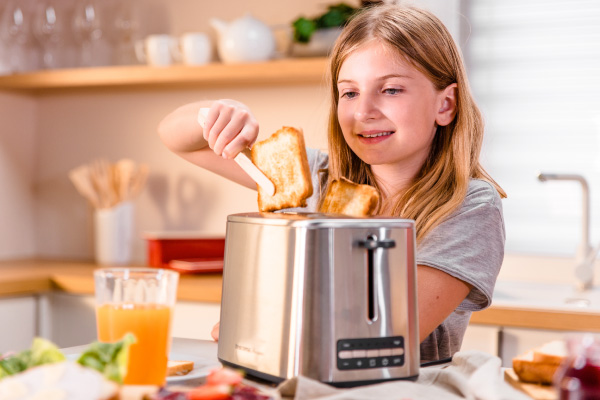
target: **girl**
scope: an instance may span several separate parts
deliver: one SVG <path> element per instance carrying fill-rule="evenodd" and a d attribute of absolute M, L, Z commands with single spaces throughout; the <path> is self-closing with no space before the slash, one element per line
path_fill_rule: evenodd
<path fill-rule="evenodd" d="M 329 153 L 325 154 L 311 149 L 307 151 L 316 193 L 309 199 L 307 210 L 314 211 L 329 182 L 340 177 L 377 187 L 381 194 L 377 214 L 416 220 L 417 231 L 418 304 L 422 362 L 451 357 L 460 347 L 471 313 L 489 307 L 496 278 L 503 260 L 505 235 L 500 198 L 506 195 L 481 167 L 479 157 L 483 135 L 483 120 L 470 92 L 461 56 L 451 36 L 439 19 L 424 10 L 393 5 L 378 5 L 363 10 L 346 26 L 333 49 L 330 66 L 332 93 L 328 135 Z M 258 123 L 246 106 L 232 100 L 189 104 L 177 109 L 162 121 L 159 127 L 160 137 L 170 149 L 190 161 L 251 188 L 257 187 L 231 159 L 241 150 L 252 145 L 258 134 Z M 203 130 L 196 122 L 199 108 L 209 106 L 210 110 Z"/>

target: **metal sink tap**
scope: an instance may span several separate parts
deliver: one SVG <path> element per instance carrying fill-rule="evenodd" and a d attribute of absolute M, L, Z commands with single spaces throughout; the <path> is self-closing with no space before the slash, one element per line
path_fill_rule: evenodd
<path fill-rule="evenodd" d="M 578 248 L 576 258 L 577 262 L 574 272 L 578 281 L 577 286 L 579 290 L 586 290 L 591 288 L 593 284 L 594 264 L 598 250 L 600 249 L 600 244 L 593 250 L 590 243 L 590 203 L 589 186 L 586 179 L 582 175 L 574 174 L 539 173 L 538 177 L 539 181 L 544 182 L 551 180 L 578 181 L 582 187 L 582 229 L 581 242 Z"/>

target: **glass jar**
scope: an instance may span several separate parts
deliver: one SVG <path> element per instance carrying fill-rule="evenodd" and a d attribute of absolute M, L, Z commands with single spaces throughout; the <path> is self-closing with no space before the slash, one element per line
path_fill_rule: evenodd
<path fill-rule="evenodd" d="M 568 355 L 554 376 L 554 384 L 559 394 L 559 400 L 600 400 L 600 339 L 590 334 L 580 335 L 567 338 L 567 347 Z"/>

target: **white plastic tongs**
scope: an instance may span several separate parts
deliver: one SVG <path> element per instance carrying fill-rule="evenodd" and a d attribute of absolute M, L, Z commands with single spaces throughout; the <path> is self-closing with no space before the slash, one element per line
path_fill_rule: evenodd
<path fill-rule="evenodd" d="M 259 185 L 268 195 L 273 196 L 275 192 L 275 188 L 274 185 L 255 164 L 251 161 L 250 149 L 246 148 L 239 153 L 234 159 L 235 162 Z M 209 111 L 209 108 L 200 108 L 198 115 L 198 123 L 204 127 L 205 121 Z"/>

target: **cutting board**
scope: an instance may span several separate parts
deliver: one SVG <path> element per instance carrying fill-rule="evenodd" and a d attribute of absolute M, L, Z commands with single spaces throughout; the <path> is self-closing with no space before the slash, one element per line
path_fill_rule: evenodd
<path fill-rule="evenodd" d="M 558 395 L 556 391 L 552 386 L 539 384 L 527 383 L 521 382 L 515 372 L 511 369 L 506 369 L 504 373 L 504 377 L 505 381 L 509 383 L 514 387 L 523 392 L 535 400 L 558 400 Z"/>

